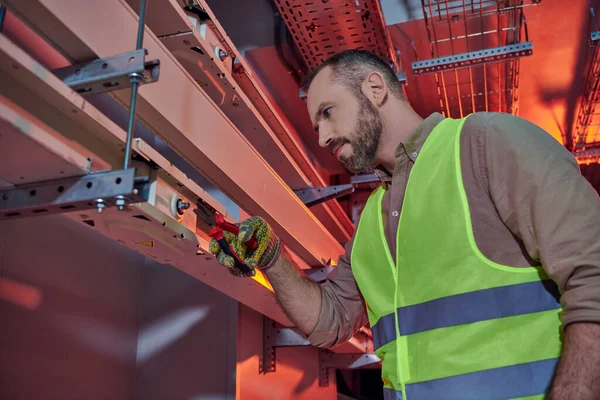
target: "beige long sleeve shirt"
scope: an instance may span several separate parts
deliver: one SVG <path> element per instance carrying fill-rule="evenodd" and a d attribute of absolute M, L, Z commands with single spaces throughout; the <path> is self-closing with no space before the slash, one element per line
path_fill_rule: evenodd
<path fill-rule="evenodd" d="M 539 127 L 521 118 L 502 113 L 475 113 L 466 120 L 461 136 L 461 160 L 463 179 L 470 209 L 475 240 L 481 252 L 489 259 L 500 264 L 525 267 L 541 264 L 560 289 L 563 308 L 563 326 L 576 322 L 600 322 L 600 200 L 597 193 L 581 175 L 576 161 L 564 147 Z M 323 301 L 317 325 L 309 337 L 310 343 L 322 347 L 330 347 L 350 339 L 356 331 L 368 321 L 364 302 L 352 273 L 350 264 L 353 239 L 345 245 L 346 252 L 338 261 L 337 269 L 321 287 Z M 396 165 L 392 175 L 386 179 L 389 188 L 383 200 L 385 232 L 391 253 L 395 255 L 397 227 L 409 174 L 428 135 L 444 117 L 436 112 L 428 117 L 396 151 Z"/>

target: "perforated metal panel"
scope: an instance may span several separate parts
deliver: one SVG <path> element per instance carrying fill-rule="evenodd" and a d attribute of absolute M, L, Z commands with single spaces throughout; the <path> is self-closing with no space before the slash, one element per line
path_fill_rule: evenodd
<path fill-rule="evenodd" d="M 310 71 L 334 54 L 347 49 L 362 49 L 370 51 L 387 61 L 398 71 L 396 54 L 391 47 L 378 0 L 316 0 L 312 1 L 300 0 L 274 0 Z"/>

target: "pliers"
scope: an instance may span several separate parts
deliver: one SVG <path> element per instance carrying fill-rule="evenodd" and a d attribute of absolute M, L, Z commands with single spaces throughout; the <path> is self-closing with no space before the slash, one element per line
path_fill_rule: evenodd
<path fill-rule="evenodd" d="M 209 236 L 215 239 L 219 244 L 223 252 L 234 259 L 234 265 L 236 269 L 245 274 L 251 273 L 251 269 L 230 246 L 223 234 L 224 230 L 232 233 L 237 236 L 239 232 L 239 227 L 226 221 L 221 213 L 213 209 L 206 205 L 201 201 L 198 201 L 196 210 L 194 208 L 194 213 L 210 226 Z M 249 250 L 255 250 L 258 246 L 257 241 L 252 237 L 248 242 L 244 243 Z"/>

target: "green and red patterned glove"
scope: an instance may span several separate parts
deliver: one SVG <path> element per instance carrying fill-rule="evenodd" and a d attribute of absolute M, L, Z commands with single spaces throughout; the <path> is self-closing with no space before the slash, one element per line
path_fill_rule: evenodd
<path fill-rule="evenodd" d="M 277 237 L 268 223 L 260 217 L 255 216 L 245 220 L 238 225 L 240 229 L 237 236 L 230 232 L 224 231 L 223 234 L 230 246 L 248 266 L 252 273 L 244 274 L 235 268 L 233 258 L 225 254 L 216 240 L 212 239 L 209 245 L 209 251 L 216 256 L 218 262 L 228 268 L 229 272 L 235 276 L 251 276 L 255 275 L 255 268 L 266 270 L 275 264 L 281 251 L 281 240 Z M 244 244 L 252 238 L 256 239 L 258 245 L 255 250 L 248 249 Z"/>

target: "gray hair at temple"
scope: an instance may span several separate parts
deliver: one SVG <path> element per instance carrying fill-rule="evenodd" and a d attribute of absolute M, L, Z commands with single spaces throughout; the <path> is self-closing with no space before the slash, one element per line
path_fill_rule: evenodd
<path fill-rule="evenodd" d="M 322 63 L 308 74 L 304 82 L 303 87 L 304 91 L 307 92 L 312 82 L 318 73 L 327 67 L 331 67 L 334 80 L 341 83 L 357 95 L 362 94 L 361 87 L 363 82 L 371 72 L 376 71 L 382 75 L 392 94 L 401 99 L 406 99 L 401 84 L 392 68 L 388 64 L 372 53 L 364 50 L 347 50 L 336 54 Z"/>

